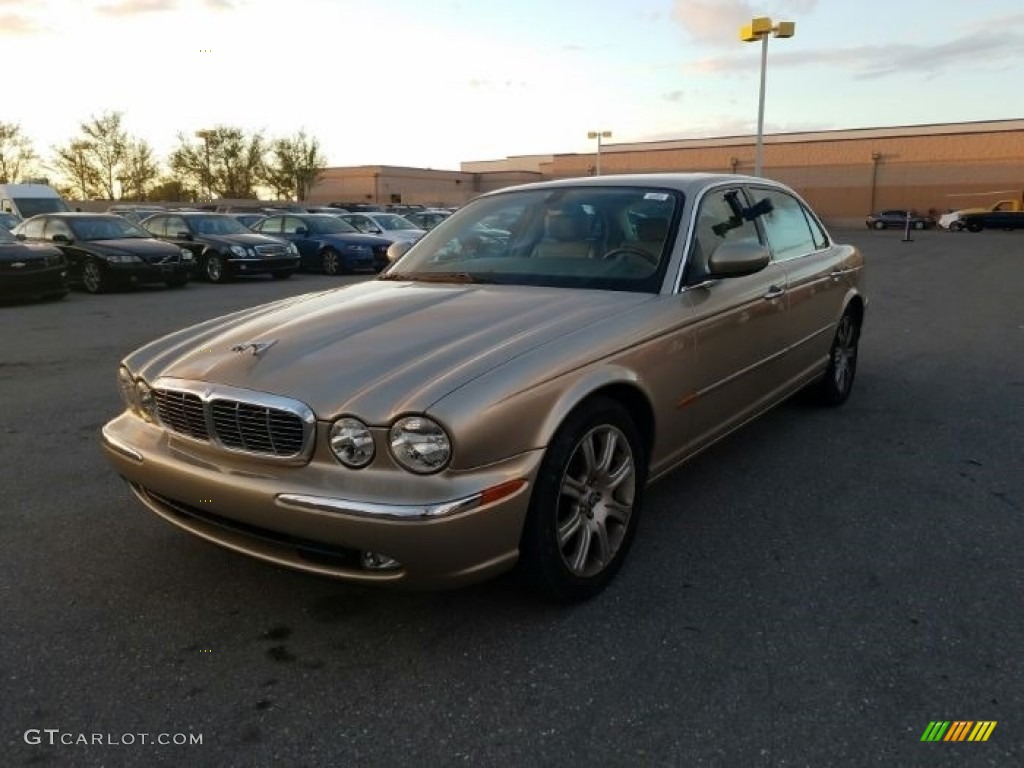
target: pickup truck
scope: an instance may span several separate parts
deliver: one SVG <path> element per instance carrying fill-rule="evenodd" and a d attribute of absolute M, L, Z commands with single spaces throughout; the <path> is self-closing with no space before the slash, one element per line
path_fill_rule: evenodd
<path fill-rule="evenodd" d="M 1018 212 L 1024 210 L 1024 195 L 1022 198 L 1001 200 L 990 206 L 964 209 L 950 212 L 941 216 L 938 220 L 938 227 L 952 231 L 960 231 L 965 229 L 962 217 L 969 214 L 997 212 Z"/>
<path fill-rule="evenodd" d="M 1024 211 L 988 211 L 990 212 L 970 213 L 962 215 L 958 222 L 961 227 L 971 232 L 979 232 L 986 229 L 998 229 L 1007 230 L 1024 229 Z"/>

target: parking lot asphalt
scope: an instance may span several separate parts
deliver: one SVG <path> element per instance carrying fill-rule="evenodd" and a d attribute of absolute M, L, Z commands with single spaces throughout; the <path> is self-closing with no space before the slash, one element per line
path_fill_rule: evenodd
<path fill-rule="evenodd" d="M 0 721 L 5 765 L 374 766 L 720 766 L 1019 765 L 1024 763 L 1024 292 L 1024 239 L 1013 233 L 913 233 L 851 231 L 835 233 L 867 254 L 869 302 L 855 393 L 844 407 L 828 411 L 789 402 L 727 439 L 651 489 L 639 534 L 625 568 L 604 595 L 570 609 L 540 603 L 509 578 L 458 591 L 422 594 L 369 590 L 282 570 L 205 543 L 164 523 L 139 505 L 100 455 L 98 429 L 120 409 L 114 374 L 121 356 L 163 332 L 256 303 L 363 279 L 312 276 L 91 296 L 75 292 L 64 302 L 1 307 L 0 387 L 3 489 L 0 511 Z M 921 734 L 931 720 L 998 721 L 986 743 L 921 743 Z M 140 744 L 142 734 L 201 734 L 201 746 Z M 62 735 L 102 734 L 105 744 L 59 744 Z M 54 746 L 43 729 L 60 729 Z M 25 743 L 34 728 L 42 744 Z"/>

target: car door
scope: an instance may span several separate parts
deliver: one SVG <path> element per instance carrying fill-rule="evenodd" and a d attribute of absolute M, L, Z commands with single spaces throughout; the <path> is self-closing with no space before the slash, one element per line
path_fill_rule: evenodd
<path fill-rule="evenodd" d="M 76 279 L 81 275 L 82 267 L 88 255 L 87 251 L 82 248 L 75 242 L 74 234 L 66 221 L 52 217 L 47 217 L 41 232 L 41 239 L 61 249 L 65 255 L 69 266 L 69 277 Z M 60 242 L 54 241 L 55 236 L 63 238 Z M 101 266 L 101 270 L 106 266 L 105 262 Z"/>
<path fill-rule="evenodd" d="M 786 274 L 788 315 L 784 328 L 786 353 L 782 360 L 786 385 L 805 378 L 815 370 L 824 367 L 845 294 L 845 281 L 840 249 L 831 245 L 821 225 L 802 202 L 793 195 L 778 189 L 753 187 L 751 191 L 758 199 L 767 198 L 772 204 L 772 211 L 759 218 L 774 261 L 782 266 Z"/>
<path fill-rule="evenodd" d="M 196 236 L 186 217 L 177 215 L 170 215 L 165 218 L 163 239 L 189 251 L 193 254 L 194 264 L 200 264 L 199 259 L 208 244 Z"/>
<path fill-rule="evenodd" d="M 723 242 L 743 242 L 767 246 L 755 223 L 736 214 L 751 203 L 740 185 L 711 189 L 698 200 L 689 243 L 682 289 L 683 305 L 693 313 L 693 329 L 696 351 L 694 371 L 685 373 L 691 390 L 683 394 L 679 407 L 690 410 L 683 453 L 715 439 L 753 416 L 776 399 L 784 379 L 780 361 L 785 345 L 787 275 L 782 265 L 774 261 L 758 272 L 740 277 L 714 278 L 708 272 L 708 260 Z"/>

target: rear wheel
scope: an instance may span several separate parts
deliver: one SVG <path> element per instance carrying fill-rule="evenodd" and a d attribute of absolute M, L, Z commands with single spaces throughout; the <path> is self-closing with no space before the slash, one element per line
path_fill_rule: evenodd
<path fill-rule="evenodd" d="M 837 406 L 845 402 L 851 392 L 856 372 L 860 330 L 860 321 L 859 314 L 849 307 L 840 319 L 829 355 L 829 362 L 825 373 L 819 382 L 814 386 L 812 391 L 814 398 L 819 404 L 827 406 Z"/>
<path fill-rule="evenodd" d="M 602 397 L 585 402 L 565 420 L 548 447 L 538 474 L 522 536 L 520 569 L 546 597 L 565 602 L 587 599 L 604 589 L 622 565 L 637 530 L 647 472 L 646 456 L 642 440 L 628 412 L 617 402 Z"/>
<path fill-rule="evenodd" d="M 981 232 L 983 228 L 982 224 L 979 222 L 972 221 L 965 224 L 965 228 L 970 232 L 974 233 Z"/>
<path fill-rule="evenodd" d="M 882 230 L 886 228 L 886 223 L 880 220 L 874 221 L 873 227 L 877 230 Z"/>
<path fill-rule="evenodd" d="M 107 281 L 101 268 L 97 260 L 90 258 L 83 264 L 81 280 L 83 287 L 88 293 L 97 294 L 104 292 L 107 287 Z"/>

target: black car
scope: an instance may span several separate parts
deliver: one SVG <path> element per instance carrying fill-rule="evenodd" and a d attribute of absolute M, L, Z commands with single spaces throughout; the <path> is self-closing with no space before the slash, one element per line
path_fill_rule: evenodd
<path fill-rule="evenodd" d="M 67 277 L 67 262 L 59 248 L 48 244 L 23 242 L 5 229 L 0 228 L 0 297 L 5 299 L 22 298 L 62 298 L 68 294 Z"/>
<path fill-rule="evenodd" d="M 299 267 L 299 254 L 296 247 L 278 238 L 268 237 L 250 230 L 230 214 L 182 211 L 155 215 L 145 220 L 143 225 L 153 236 L 187 249 L 194 255 L 197 273 L 210 282 L 219 283 L 241 275 L 269 274 L 276 279 L 288 279 Z"/>
<path fill-rule="evenodd" d="M 100 293 L 114 287 L 161 283 L 173 288 L 183 287 L 188 281 L 193 258 L 189 251 L 156 240 L 147 232 L 119 215 L 72 212 L 37 215 L 27 220 L 14 229 L 15 234 L 29 241 L 47 241 L 57 246 L 67 259 L 69 280 L 82 286 L 89 293 Z"/>
<path fill-rule="evenodd" d="M 921 230 L 934 227 L 936 222 L 929 217 L 920 215 L 913 211 L 901 210 L 885 210 L 868 216 L 865 221 L 867 227 L 880 230 L 889 228 L 902 229 L 907 227 L 908 218 L 912 229 Z"/>
<path fill-rule="evenodd" d="M 360 233 L 353 227 L 336 216 L 328 214 L 313 214 L 299 215 L 287 214 L 271 216 L 254 226 L 255 231 L 291 242 L 300 255 L 302 268 L 331 275 L 361 271 L 380 271 L 388 265 L 387 250 L 391 241 L 380 237 Z"/>
<path fill-rule="evenodd" d="M 0 228 L 9 231 L 13 230 L 17 225 L 21 223 L 22 219 L 15 214 L 7 212 L 0 212 Z"/>

